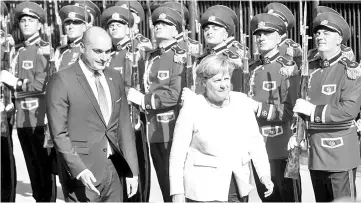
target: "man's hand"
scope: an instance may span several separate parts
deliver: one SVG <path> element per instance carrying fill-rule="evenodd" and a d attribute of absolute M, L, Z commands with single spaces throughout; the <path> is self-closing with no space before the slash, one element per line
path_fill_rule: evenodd
<path fill-rule="evenodd" d="M 296 103 L 293 109 L 294 113 L 299 113 L 303 114 L 307 116 L 309 116 L 315 111 L 316 105 L 313 104 L 308 101 L 307 101 L 303 99 L 298 99 L 297 98 Z"/>
<path fill-rule="evenodd" d="M 8 71 L 6 70 L 2 70 L 0 73 L 0 82 L 6 83 L 6 84 L 10 86 L 15 87 L 18 80 L 18 78 L 17 78 Z"/>
<path fill-rule="evenodd" d="M 127 97 L 128 101 L 130 101 L 140 106 L 143 106 L 144 100 L 144 94 L 143 94 L 137 90 L 133 88 L 129 88 L 128 94 Z"/>
<path fill-rule="evenodd" d="M 82 173 L 79 179 L 80 179 L 84 186 L 85 186 L 90 190 L 94 191 L 96 193 L 100 196 L 100 193 L 93 184 L 93 182 L 96 182 L 96 180 L 94 176 L 90 170 L 86 169 L 82 172 Z"/>
<path fill-rule="evenodd" d="M 272 182 L 270 177 L 266 176 L 263 176 L 260 181 L 261 181 L 262 185 L 263 183 L 264 185 L 265 186 L 267 190 L 264 194 L 265 194 L 265 197 L 267 197 L 272 194 L 274 186 L 273 182 Z"/>
<path fill-rule="evenodd" d="M 126 181 L 127 192 L 128 198 L 129 198 L 136 194 L 138 189 L 138 176 L 136 176 L 132 178 L 128 178 L 127 176 Z"/>
<path fill-rule="evenodd" d="M 177 202 L 185 202 L 185 198 L 184 194 L 174 194 L 176 195 L 172 195 L 172 202 L 176 203 Z"/>

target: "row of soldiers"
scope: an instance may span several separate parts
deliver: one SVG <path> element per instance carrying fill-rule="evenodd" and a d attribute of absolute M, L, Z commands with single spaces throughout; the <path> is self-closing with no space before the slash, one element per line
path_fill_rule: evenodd
<path fill-rule="evenodd" d="M 274 193 L 265 199 L 263 194 L 266 190 L 257 176 L 255 178 L 257 189 L 262 201 L 301 201 L 301 180 L 285 178 L 284 174 L 287 163 L 289 139 L 293 137 L 292 124 L 294 116 L 294 108 L 304 115 L 310 117 L 309 139 L 310 145 L 309 168 L 317 201 L 331 201 L 339 197 L 355 195 L 355 176 L 356 168 L 361 162 L 356 130 L 351 127 L 360 107 L 360 66 L 356 62 L 352 49 L 345 45 L 350 36 L 350 27 L 338 12 L 328 7 L 319 6 L 314 9 L 312 26 L 317 48 L 308 51 L 310 75 L 308 100 L 297 100 L 299 89 L 299 73 L 302 68 L 302 50 L 300 45 L 287 37 L 287 33 L 295 24 L 295 17 L 287 7 L 280 3 L 271 3 L 266 6 L 263 13 L 256 15 L 251 21 L 251 34 L 256 37 L 260 58 L 251 62 L 249 66 L 250 78 L 245 77 L 244 71 L 248 69 L 245 59 L 252 58 L 246 44 L 236 41 L 236 28 L 239 24 L 236 13 L 231 9 L 222 5 L 211 6 L 201 15 L 200 22 L 205 42 L 205 50 L 199 50 L 200 43 L 189 38 L 186 25 L 190 20 L 188 11 L 183 3 L 169 2 L 162 4 L 152 12 L 151 17 L 154 39 L 148 39 L 139 32 L 139 23 L 145 20 L 145 14 L 142 5 L 136 1 L 121 1 L 101 12 L 97 5 L 89 1 L 76 1 L 71 5 L 63 6 L 58 12 L 65 31 L 67 42 L 58 47 L 53 56 L 50 43 L 41 39 L 40 32 L 41 24 L 45 22 L 46 16 L 44 9 L 34 2 L 23 2 L 16 6 L 15 13 L 24 41 L 14 46 L 8 67 L 5 62 L 6 55 L 1 48 L 2 63 L 0 81 L 14 93 L 13 100 L 16 111 L 16 126 L 20 143 L 23 151 L 32 186 L 33 196 L 36 201 L 56 201 L 55 177 L 51 167 L 54 160 L 53 149 L 44 147 L 47 122 L 44 97 L 46 84 L 52 72 L 64 70 L 77 61 L 82 52 L 81 38 L 88 27 L 98 18 L 111 37 L 113 45 L 112 56 L 107 66 L 121 72 L 127 87 L 127 95 L 136 116 L 132 119 L 136 134 L 140 171 L 140 191 L 136 201 L 145 201 L 149 200 L 150 164 L 148 155 L 152 157 L 164 201 L 172 201 L 168 175 L 169 161 L 173 130 L 181 104 L 180 97 L 183 87 L 189 87 L 198 94 L 205 90 L 194 75 L 196 67 L 205 56 L 213 54 L 224 54 L 240 66 L 232 74 L 233 90 L 243 92 L 255 100 L 255 112 L 260 128 L 260 132 L 264 137 L 271 167 L 272 180 L 275 185 Z M 12 193 L 2 192 L 2 201 L 14 201 L 14 196 L 3 198 L 3 194 L 14 194 L 16 175 L 9 176 L 4 173 L 4 180 L 8 177 L 8 184 L 2 180 L 2 191 L 5 184 L 14 188 L 8 188 Z M 232 180 L 229 199 L 233 201 L 242 201 L 246 199 L 236 189 Z M 7 9 L 5 3 L 1 1 L 2 29 L 6 23 Z M 2 104 L 1 110 L 12 115 L 11 101 Z M 10 149 L 8 160 L 12 160 L 11 171 L 15 171 L 11 143 L 8 142 L 10 146 L 1 150 Z M 2 30 L 2 46 L 12 39 Z M 329 36 L 333 34 L 339 34 L 332 43 Z M 3 137 L 11 141 L 11 129 L 9 135 Z"/>

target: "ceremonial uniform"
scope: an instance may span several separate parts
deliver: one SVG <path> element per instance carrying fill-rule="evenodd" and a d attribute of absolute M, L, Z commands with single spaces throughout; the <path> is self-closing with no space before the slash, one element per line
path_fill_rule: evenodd
<path fill-rule="evenodd" d="M 250 57 L 247 47 L 236 41 L 234 37 L 236 26 L 238 22 L 236 14 L 229 8 L 225 6 L 220 5 L 216 5 L 209 8 L 205 11 L 201 17 L 201 25 L 203 29 L 209 24 L 214 24 L 223 27 L 227 30 L 229 37 L 219 44 L 213 47 L 207 46 L 205 47 L 203 55 L 197 58 L 197 60 L 193 67 L 194 72 L 201 60 L 206 56 L 210 54 L 225 54 L 239 66 L 233 71 L 231 81 L 234 91 L 242 91 L 243 78 L 242 69 L 242 61 L 245 51 L 248 58 Z M 200 83 L 199 77 L 196 81 L 196 93 L 200 93 L 204 92 L 204 87 Z"/>
<path fill-rule="evenodd" d="M 295 61 L 297 66 L 301 67 L 302 54 L 302 50 L 300 45 L 292 40 L 292 39 L 287 38 L 287 33 L 286 33 L 282 36 L 282 40 L 280 44 L 279 42 L 279 53 L 284 57 L 289 60 L 291 60 Z M 287 28 L 287 31 L 289 31 L 294 27 L 295 23 L 295 18 L 291 11 L 283 4 L 281 3 L 270 3 L 265 7 L 264 12 L 264 13 L 268 13 L 275 16 L 280 18 L 285 24 Z"/>
<path fill-rule="evenodd" d="M 184 86 L 184 75 L 186 56 L 186 50 L 180 48 L 176 39 L 167 45 L 152 51 L 148 53 L 148 55 L 145 66 L 144 81 L 144 108 L 146 112 L 147 131 L 147 135 L 150 146 L 150 150 L 162 193 L 164 201 L 171 201 L 169 186 L 169 157 L 175 124 L 178 114 L 180 106 L 180 97 L 181 91 Z M 160 7 L 153 12 L 152 17 L 153 24 L 160 22 L 165 22 L 170 23 L 176 27 L 179 33 L 181 30 L 181 16 L 176 11 L 166 7 Z"/>
<path fill-rule="evenodd" d="M 290 138 L 292 136 L 291 123 L 293 119 L 293 113 L 292 109 L 297 98 L 297 92 L 299 87 L 297 73 L 298 68 L 295 62 L 284 57 L 277 51 L 272 54 L 265 57 L 263 54 L 260 60 L 254 62 L 250 67 L 250 88 L 248 95 L 256 101 L 260 103 L 256 116 L 260 129 L 260 133 L 264 136 L 267 152 L 271 167 L 271 178 L 274 185 L 273 193 L 268 197 L 264 197 L 264 193 L 266 189 L 260 181 L 260 177 L 258 177 L 254 169 L 254 175 L 258 193 L 262 201 L 292 202 L 296 199 L 301 200 L 301 193 L 296 191 L 300 191 L 301 184 L 299 178 L 294 184 L 293 179 L 284 178 L 284 172 L 286 167 L 288 155 L 287 145 Z M 281 35 L 285 32 L 286 28 L 284 22 L 280 19 L 270 14 L 257 14 L 251 21 L 251 29 L 254 35 L 258 31 L 276 31 Z"/>
<path fill-rule="evenodd" d="M 61 46 L 56 49 L 54 57 L 56 70 L 59 71 L 65 69 L 69 67 L 75 62 L 77 61 L 81 54 L 81 49 L 80 44 L 82 37 L 82 35 L 77 38 L 72 40 L 73 41 L 68 41 L 68 44 Z M 85 24 L 87 24 L 84 9 L 84 7 L 78 3 L 74 4 L 76 5 L 67 5 L 60 9 L 59 14 L 61 19 L 64 23 L 67 21 L 80 21 L 84 23 Z"/>
<path fill-rule="evenodd" d="M 341 51 L 329 59 L 313 58 L 309 63 L 309 72 L 310 76 L 308 90 L 308 101 L 315 106 L 309 118 L 310 122 L 307 132 L 310 146 L 309 153 L 309 166 L 311 178 L 316 199 L 316 201 L 328 202 L 344 197 L 348 197 L 355 198 L 355 179 L 356 169 L 361 163 L 358 137 L 356 131 L 353 121 L 356 117 L 361 105 L 361 97 L 360 93 L 361 89 L 361 68 L 359 64 L 343 56 Z M 313 28 L 314 32 L 325 27 L 343 34 L 343 41 L 347 41 L 350 34 L 350 29 L 346 21 L 339 15 L 332 13 L 321 13 L 313 20 Z"/>
<path fill-rule="evenodd" d="M 52 161 L 49 149 L 43 147 L 44 142 L 45 110 L 45 86 L 48 79 L 49 67 L 49 62 L 50 44 L 42 40 L 38 32 L 25 41 L 15 46 L 16 51 L 14 59 L 12 61 L 12 67 L 15 71 L 15 77 L 18 78 L 15 89 L 16 121 L 18 136 L 23 152 L 32 187 L 33 196 L 36 201 L 44 202 L 55 201 L 56 197 L 56 188 L 55 175 L 52 174 L 51 166 Z M 15 12 L 15 18 L 19 20 L 25 15 L 37 18 L 42 22 L 45 16 L 44 10 L 38 4 L 31 2 L 23 2 L 16 7 Z"/>
<path fill-rule="evenodd" d="M 4 109 L 2 109 L 1 116 L 1 127 L 0 125 L 1 133 L 1 196 L 1 202 L 15 202 L 17 177 L 16 179 L 16 170 L 15 161 L 13 153 L 12 128 L 13 129 L 14 110 L 5 108 L 12 103 L 11 95 L 11 91 L 9 87 L 2 83 L 0 83 L 2 89 L 1 96 L 0 100 L 3 104 Z M 1 28 L 0 32 L 2 41 L 3 40 L 5 41 L 1 44 L 0 55 L 1 66 L 1 70 L 10 70 L 10 65 L 9 57 L 10 51 L 6 53 L 6 49 L 5 42 L 7 37 L 5 32 L 1 29 L 4 29 L 2 22 L 1 23 Z M 4 20 L 4 17 L 8 16 L 8 10 L 6 4 L 3 2 L 1 2 L 1 21 Z M 5 22 L 7 27 L 9 25 Z"/>
<path fill-rule="evenodd" d="M 341 50 L 343 55 L 352 61 L 356 61 L 356 58 L 352 48 L 346 46 L 345 44 L 347 40 L 344 40 L 343 39 L 341 46 Z M 336 13 L 334 14 L 340 15 L 340 13 L 339 13 L 333 9 L 325 6 L 318 6 L 314 8 L 312 14 L 314 20 L 319 14 L 327 12 Z M 316 57 L 319 56 L 317 48 L 315 48 L 308 51 L 308 59 L 311 60 Z M 348 40 L 349 36 L 348 37 L 346 35 L 346 37 Z"/>

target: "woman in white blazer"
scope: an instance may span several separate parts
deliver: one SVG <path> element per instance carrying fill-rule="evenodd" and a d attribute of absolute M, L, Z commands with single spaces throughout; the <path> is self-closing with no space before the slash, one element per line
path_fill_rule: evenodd
<path fill-rule="evenodd" d="M 190 201 L 228 201 L 228 195 L 231 178 L 233 172 L 241 197 L 247 196 L 253 187 L 250 183 L 250 174 L 249 161 L 253 160 L 257 173 L 268 190 L 265 195 L 271 195 L 273 188 L 273 184 L 270 178 L 270 167 L 264 142 L 259 130 L 252 106 L 253 102 L 243 93 L 231 91 L 230 79 L 235 66 L 225 55 L 209 55 L 202 60 L 196 72 L 206 90 L 204 94 L 196 95 L 189 90 L 183 91 L 185 99 L 176 124 L 171 152 L 169 173 L 170 177 L 170 188 L 173 202 Z"/>

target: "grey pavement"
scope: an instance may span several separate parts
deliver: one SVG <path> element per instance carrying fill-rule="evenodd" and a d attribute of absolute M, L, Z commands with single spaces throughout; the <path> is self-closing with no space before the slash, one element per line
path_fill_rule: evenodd
<path fill-rule="evenodd" d="M 24 158 L 17 135 L 16 130 L 14 130 L 13 133 L 14 149 L 14 153 L 16 161 L 17 175 L 17 187 L 16 202 L 35 202 L 32 196 L 32 192 Z M 315 200 L 310 178 L 307 166 L 303 165 L 301 166 L 302 192 L 302 198 L 303 202 L 315 202 Z M 151 176 L 152 176 L 150 198 L 150 202 L 162 202 L 162 196 L 155 173 L 153 166 Z M 59 181 L 57 179 L 57 191 L 58 193 L 56 202 L 63 203 L 64 199 Z M 361 174 L 358 173 L 356 182 L 358 198 L 361 198 Z M 261 202 L 255 189 L 250 194 L 249 202 Z"/>

